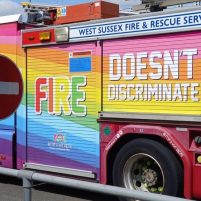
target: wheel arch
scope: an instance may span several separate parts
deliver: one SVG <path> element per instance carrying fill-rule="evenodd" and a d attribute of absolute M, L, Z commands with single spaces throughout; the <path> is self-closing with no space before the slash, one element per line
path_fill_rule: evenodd
<path fill-rule="evenodd" d="M 154 140 L 162 144 L 170 149 L 176 157 L 180 163 L 183 169 L 184 167 L 183 162 L 179 156 L 176 152 L 171 146 L 168 142 L 165 141 L 162 137 L 154 135 L 152 135 L 140 134 L 142 135 L 132 134 L 129 133 L 121 137 L 121 139 L 116 142 L 109 151 L 107 155 L 107 182 L 108 184 L 112 184 L 112 181 L 111 174 L 109 174 L 111 169 L 113 168 L 115 157 L 116 157 L 119 150 L 119 147 L 122 147 L 130 141 L 132 140 L 139 139 L 141 138 Z"/>
<path fill-rule="evenodd" d="M 169 142 L 164 138 L 160 135 L 156 135 L 148 133 L 124 133 L 113 145 L 108 151 L 106 158 L 107 164 L 105 168 L 106 179 L 108 184 L 112 184 L 112 178 L 110 172 L 113 167 L 115 158 L 120 148 L 130 141 L 133 140 L 141 138 L 154 140 L 162 144 L 168 148 L 175 156 L 178 160 L 181 165 L 183 170 L 184 170 L 184 180 L 183 191 L 184 197 L 189 198 L 187 199 L 192 199 L 192 190 L 191 186 L 192 182 L 192 166 L 189 158 L 187 154 L 186 153 L 185 155 L 186 151 L 183 147 L 179 147 L 184 151 L 184 155 L 182 158 L 181 156 L 173 147 L 170 142 Z"/>

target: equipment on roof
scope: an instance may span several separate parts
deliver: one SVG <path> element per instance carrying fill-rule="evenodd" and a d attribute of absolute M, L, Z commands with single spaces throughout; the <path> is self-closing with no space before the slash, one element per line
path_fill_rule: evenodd
<path fill-rule="evenodd" d="M 107 2 L 103 1 L 96 1 L 98 2 L 86 3 L 77 5 L 67 6 L 53 6 L 43 5 L 33 4 L 26 2 L 21 3 L 21 4 L 28 16 L 28 23 L 35 24 L 41 23 L 42 24 L 64 24 L 69 23 L 86 21 L 91 20 L 107 18 L 118 17 L 119 15 L 119 5 L 117 4 Z"/>
<path fill-rule="evenodd" d="M 60 8 L 60 6 L 54 6 L 44 5 L 36 4 L 32 4 L 28 2 L 22 2 L 21 4 L 25 12 L 26 14 L 27 12 L 28 18 L 27 23 L 36 24 L 40 23 L 41 24 L 52 24 L 56 17 L 57 8 Z"/>
<path fill-rule="evenodd" d="M 116 17 L 120 16 L 119 15 L 119 5 L 117 4 L 107 2 L 103 1 L 98 1 L 96 2 L 88 3 L 70 6 L 66 6 L 60 9 L 57 9 L 57 17 L 55 22 L 53 23 L 56 24 L 64 24 L 69 23 L 86 21 L 90 20 L 101 19 Z"/>
<path fill-rule="evenodd" d="M 173 6 L 180 7 L 192 6 L 195 5 L 195 6 L 200 5 L 200 3 L 201 1 L 191 0 L 142 0 L 142 4 L 136 5 L 133 8 L 134 11 L 138 11 L 151 12 L 161 11 L 168 8 Z"/>
<path fill-rule="evenodd" d="M 22 2 L 21 4 L 24 9 L 25 13 L 27 13 L 28 18 L 27 23 L 39 25 L 48 25 L 55 24 L 55 25 L 72 23 L 100 19 L 110 18 L 129 15 L 133 15 L 139 13 L 143 13 L 161 11 L 165 9 L 179 8 L 183 7 L 192 6 L 196 6 L 201 5 L 201 1 L 189 0 L 142 0 L 140 5 L 135 5 L 131 11 L 119 11 L 119 6 L 120 5 L 104 1 L 98 1 L 87 3 L 77 5 L 67 6 L 53 6 L 36 4 L 32 4 L 28 2 Z"/>

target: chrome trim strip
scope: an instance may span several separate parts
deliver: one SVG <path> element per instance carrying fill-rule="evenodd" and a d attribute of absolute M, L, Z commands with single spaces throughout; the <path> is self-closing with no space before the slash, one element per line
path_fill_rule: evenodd
<path fill-rule="evenodd" d="M 30 169 L 43 171 L 55 173 L 61 174 L 65 174 L 75 176 L 88 178 L 92 179 L 96 179 L 96 175 L 93 172 L 89 171 L 79 170 L 75 169 L 65 168 L 53 166 L 44 165 L 40 164 L 30 163 L 25 163 L 23 167 L 25 168 L 23 169 Z"/>
<path fill-rule="evenodd" d="M 121 119 L 138 120 L 148 120 L 169 121 L 186 122 L 201 122 L 201 114 L 200 116 L 184 115 L 178 115 L 160 114 L 149 114 L 141 113 L 143 114 L 137 113 L 127 113 L 109 112 L 100 112 L 99 115 L 100 120 L 103 119 Z"/>

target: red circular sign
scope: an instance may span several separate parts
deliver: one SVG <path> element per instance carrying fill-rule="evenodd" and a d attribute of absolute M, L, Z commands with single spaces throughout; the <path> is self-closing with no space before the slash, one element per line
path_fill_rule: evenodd
<path fill-rule="evenodd" d="M 22 79 L 21 74 L 17 67 L 11 60 L 4 56 L 0 55 L 0 119 L 4 119 L 4 118 L 8 117 L 15 112 L 19 105 L 21 101 L 23 92 L 23 83 Z"/>

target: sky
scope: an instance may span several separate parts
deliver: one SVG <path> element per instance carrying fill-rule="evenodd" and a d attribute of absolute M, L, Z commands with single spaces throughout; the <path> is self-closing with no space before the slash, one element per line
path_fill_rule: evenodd
<path fill-rule="evenodd" d="M 20 2 L 25 2 L 30 0 L 0 0 L 0 16 L 6 15 L 17 14 L 22 12 L 22 10 L 20 6 L 19 5 Z M 82 3 L 89 2 L 93 2 L 93 0 L 31 0 L 32 3 L 37 4 L 54 5 L 69 5 Z M 129 8 L 133 6 L 131 5 L 137 4 L 141 1 L 139 0 L 106 0 L 111 2 L 120 4 L 120 8 L 123 9 Z"/>

